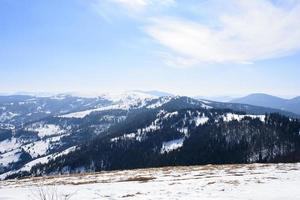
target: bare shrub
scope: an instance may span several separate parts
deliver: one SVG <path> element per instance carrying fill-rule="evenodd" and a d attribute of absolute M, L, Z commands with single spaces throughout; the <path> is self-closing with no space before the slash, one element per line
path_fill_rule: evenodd
<path fill-rule="evenodd" d="M 72 196 L 74 196 L 75 192 L 74 193 L 66 194 L 59 192 L 56 185 L 50 185 L 38 184 L 35 189 L 31 191 L 32 194 L 31 199 L 34 200 L 71 200 Z"/>

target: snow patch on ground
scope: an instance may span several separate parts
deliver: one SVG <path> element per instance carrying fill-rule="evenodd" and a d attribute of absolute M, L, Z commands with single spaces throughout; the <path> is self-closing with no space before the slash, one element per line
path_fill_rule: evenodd
<path fill-rule="evenodd" d="M 4 122 L 8 120 L 10 120 L 19 115 L 20 114 L 9 112 L 5 112 L 1 114 L 0 117 L 0 122 Z"/>
<path fill-rule="evenodd" d="M 132 108 L 139 108 L 145 106 L 147 101 L 148 101 L 154 98 L 154 96 L 145 94 L 133 93 L 125 93 L 125 94 L 113 96 L 107 96 L 105 97 L 113 102 L 113 104 L 111 105 L 101 107 L 87 110 L 78 112 L 71 113 L 59 116 L 59 117 L 64 118 L 83 118 L 89 115 L 94 112 L 97 112 L 111 110 L 128 110 Z"/>
<path fill-rule="evenodd" d="M 54 137 L 48 138 L 45 140 L 40 140 L 29 144 L 24 146 L 23 149 L 27 152 L 34 158 L 45 155 L 51 147 L 51 143 L 57 142 L 60 141 L 60 140 L 62 136 L 58 136 Z"/>
<path fill-rule="evenodd" d="M 173 97 L 161 97 L 163 98 L 159 98 L 157 101 L 157 102 L 154 103 L 147 106 L 146 108 L 150 109 L 154 109 L 162 106 L 167 103 L 171 101 Z"/>
<path fill-rule="evenodd" d="M 45 141 L 41 140 L 40 141 L 34 142 L 28 145 L 24 146 L 25 151 L 26 151 L 34 158 L 41 156 L 46 154 L 48 150 L 50 145 L 50 141 L 48 140 Z"/>
<path fill-rule="evenodd" d="M 32 126 L 26 128 L 27 132 L 28 131 L 38 132 L 38 136 L 42 138 L 46 136 L 60 135 L 65 133 L 65 130 L 63 130 L 57 125 L 51 124 L 47 124 L 38 123 L 31 125 Z"/>
<path fill-rule="evenodd" d="M 209 118 L 207 117 L 203 114 L 202 116 L 198 116 L 194 118 L 194 120 L 196 124 L 197 127 L 201 125 L 203 125 L 208 122 Z"/>
<path fill-rule="evenodd" d="M 183 127 L 181 128 L 177 128 L 177 131 L 185 135 L 186 136 L 188 136 L 189 132 L 189 131 L 188 127 Z"/>
<path fill-rule="evenodd" d="M 157 98 L 156 96 L 140 92 L 136 91 L 129 91 L 119 94 L 112 94 L 114 93 L 109 94 L 105 94 L 100 97 L 102 97 L 108 100 L 115 102 L 125 101 L 140 100 L 148 99 Z"/>
<path fill-rule="evenodd" d="M 240 121 L 246 117 L 250 117 L 250 118 L 254 119 L 258 118 L 260 121 L 265 122 L 265 115 L 245 115 L 230 113 L 225 114 L 227 115 L 223 115 L 223 121 L 228 122 L 235 120 Z"/>
<path fill-rule="evenodd" d="M 0 167 L 1 165 L 6 167 L 7 166 L 10 164 L 18 161 L 21 154 L 18 150 L 15 150 L 8 152 L 0 155 Z"/>
<path fill-rule="evenodd" d="M 166 119 L 168 119 L 178 115 L 178 111 L 174 111 L 176 112 L 166 113 L 163 118 Z"/>
<path fill-rule="evenodd" d="M 285 199 L 300 200 L 300 163 L 292 164 L 262 164 L 240 165 L 213 165 L 182 167 L 172 167 L 117 171 L 66 176 L 31 178 L 19 180 L 0 181 L 0 199 L 11 200 L 32 200 L 38 190 L 38 186 L 42 186 L 47 191 L 54 191 L 62 200 L 65 195 L 71 195 L 70 200 L 114 199 L 115 200 L 130 199 L 134 200 L 142 199 L 149 200 L 156 199 L 167 200 L 171 199 L 208 200 L 266 200 Z"/>
<path fill-rule="evenodd" d="M 84 111 L 83 111 L 72 113 L 67 114 L 59 116 L 61 118 L 83 118 L 88 115 L 92 113 L 93 112 L 98 111 L 98 109 L 92 109 Z"/>
<path fill-rule="evenodd" d="M 38 164 L 47 164 L 50 159 L 54 159 L 60 156 L 69 154 L 69 153 L 74 151 L 76 150 L 76 146 L 73 146 L 59 153 L 56 153 L 52 154 L 42 157 L 38 158 L 27 163 L 21 168 L 19 170 L 11 171 L 4 173 L 0 175 L 0 180 L 6 179 L 5 178 L 8 176 L 16 173 L 29 171 L 33 168 L 32 167 Z M 1 195 L 0 198 L 1 200 Z M 0 182 L 1 184 L 1 181 Z"/>
<path fill-rule="evenodd" d="M 10 138 L 12 139 L 7 139 L 3 141 L 0 142 L 0 152 L 3 152 L 1 153 L 13 150 L 18 148 L 23 145 L 21 144 L 23 143 L 21 143 L 15 138 Z"/>
<path fill-rule="evenodd" d="M 144 127 L 146 128 L 141 128 L 136 131 L 136 133 L 123 134 L 125 135 L 118 137 L 116 137 L 111 139 L 111 142 L 115 142 L 119 140 L 134 139 L 138 141 L 142 141 L 146 136 L 147 133 L 155 131 L 160 129 L 160 125 L 158 123 L 158 119 L 157 119 L 148 126 Z"/>
<path fill-rule="evenodd" d="M 160 154 L 168 153 L 182 147 L 183 145 L 183 141 L 184 143 L 185 138 L 181 138 L 181 139 L 172 140 L 167 142 L 163 142 L 162 147 L 160 152 L 162 153 Z"/>
<path fill-rule="evenodd" d="M 60 156 L 69 154 L 70 152 L 75 151 L 76 147 L 77 146 L 72 146 L 74 147 L 71 147 L 59 153 L 57 153 L 46 156 L 36 159 L 24 165 L 19 171 L 30 171 L 32 167 L 36 165 L 37 164 L 43 164 L 47 163 L 50 159 L 54 159 Z"/>
<path fill-rule="evenodd" d="M 7 123 L 0 123 L 0 128 L 4 129 L 13 130 L 16 128 L 14 125 Z"/>

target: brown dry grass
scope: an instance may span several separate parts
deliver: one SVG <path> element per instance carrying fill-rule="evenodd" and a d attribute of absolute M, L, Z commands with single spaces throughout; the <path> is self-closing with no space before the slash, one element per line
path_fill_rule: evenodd
<path fill-rule="evenodd" d="M 135 182 L 133 181 L 140 182 L 146 182 L 156 179 L 155 177 L 138 176 L 134 177 L 131 177 L 124 180 L 118 181 L 121 182 L 133 182 L 131 181 Z"/>
<path fill-rule="evenodd" d="M 134 194 L 128 194 L 121 197 L 121 198 L 125 198 L 134 197 L 138 195 L 141 195 L 143 193 L 138 192 Z"/>

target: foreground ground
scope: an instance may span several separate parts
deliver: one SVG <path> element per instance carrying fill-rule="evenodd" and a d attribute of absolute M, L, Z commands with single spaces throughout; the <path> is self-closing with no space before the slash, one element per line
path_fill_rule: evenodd
<path fill-rule="evenodd" d="M 261 199 L 266 200 L 270 199 L 274 200 L 285 199 L 300 200 L 300 163 L 296 164 L 263 164 L 241 165 L 215 165 L 184 167 L 171 167 L 152 169 L 108 172 L 102 173 L 67 176 L 40 178 L 6 181 L 0 181 L 0 200 L 39 200 L 41 195 L 54 197 L 44 199 L 59 200 L 67 199 L 71 200 L 124 199 L 194 199 L 208 200 L 212 199 L 217 200 L 253 199 L 257 200 Z"/>

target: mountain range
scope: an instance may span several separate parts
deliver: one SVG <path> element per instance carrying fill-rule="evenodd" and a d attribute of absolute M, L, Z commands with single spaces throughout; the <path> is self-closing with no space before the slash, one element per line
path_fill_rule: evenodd
<path fill-rule="evenodd" d="M 252 105 L 266 107 L 268 107 L 282 110 L 284 111 L 293 112 L 297 114 L 300 114 L 300 96 L 290 99 L 286 99 L 266 94 L 260 93 L 256 93 L 258 94 L 251 94 L 247 96 L 231 100 L 230 102 L 235 103 L 247 104 Z"/>
<path fill-rule="evenodd" d="M 59 95 L 47 97 L 40 97 L 24 95 L 0 96 L 0 179 L 56 174 L 108 170 L 178 165 L 187 165 L 217 163 L 286 162 L 300 161 L 300 126 L 299 115 L 284 110 L 238 103 L 228 103 L 194 99 L 189 97 L 171 95 L 155 91 L 153 92 L 133 91 L 115 95 L 106 94 L 95 98 L 87 98 L 68 95 Z"/>

